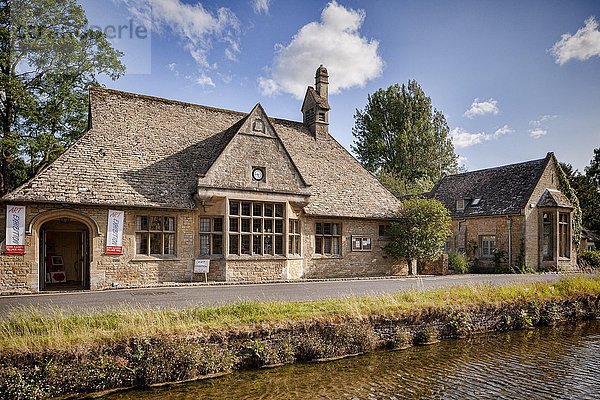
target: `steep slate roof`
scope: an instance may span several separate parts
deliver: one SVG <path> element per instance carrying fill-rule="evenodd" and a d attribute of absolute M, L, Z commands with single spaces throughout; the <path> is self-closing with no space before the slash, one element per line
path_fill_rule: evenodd
<path fill-rule="evenodd" d="M 514 214 L 518 214 L 526 205 L 545 168 L 552 158 L 552 153 L 548 153 L 547 158 L 459 174 L 446 176 L 439 180 L 428 196 L 440 200 L 450 211 L 453 217 L 463 217 Z M 465 209 L 461 211 L 456 209 L 456 199 L 468 199 Z M 480 199 L 479 206 L 471 205 L 474 199 Z"/>
<path fill-rule="evenodd" d="M 193 196 L 196 190 L 199 176 L 204 175 L 235 135 L 247 114 L 226 110 L 94 87 L 90 92 L 91 129 L 51 165 L 23 185 L 4 197 L 2 201 L 29 202 L 51 202 L 99 205 L 190 209 L 194 207 Z M 316 140 L 303 123 L 270 118 L 271 123 L 303 178 L 310 187 L 310 203 L 304 210 L 310 215 L 384 218 L 392 216 L 400 202 L 367 171 L 336 140 Z"/>
<path fill-rule="evenodd" d="M 573 208 L 572 204 L 566 196 L 561 192 L 557 190 L 550 189 L 546 189 L 542 195 L 538 203 L 538 206 L 543 207 L 556 207 Z"/>
<path fill-rule="evenodd" d="M 582 231 L 582 238 L 587 240 L 588 241 L 596 242 L 600 242 L 600 233 L 597 232 L 593 230 L 585 228 L 583 228 Z"/>

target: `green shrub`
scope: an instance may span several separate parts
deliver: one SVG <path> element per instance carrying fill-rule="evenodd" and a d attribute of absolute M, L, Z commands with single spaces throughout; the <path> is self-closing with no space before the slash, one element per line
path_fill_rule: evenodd
<path fill-rule="evenodd" d="M 457 273 L 462 274 L 469 272 L 469 267 L 467 257 L 463 253 L 457 252 L 448 252 L 448 262 L 449 268 Z"/>
<path fill-rule="evenodd" d="M 501 249 L 496 249 L 494 253 L 494 273 L 504 274 L 514 272 L 509 268 L 508 257 L 507 252 Z"/>
<path fill-rule="evenodd" d="M 580 264 L 594 268 L 600 268 L 600 250 L 588 250 L 584 251 L 579 254 L 579 258 Z"/>
<path fill-rule="evenodd" d="M 525 265 L 516 265 L 514 268 L 514 273 L 521 274 L 531 274 L 536 272 L 534 268 L 528 265 L 524 264 Z"/>

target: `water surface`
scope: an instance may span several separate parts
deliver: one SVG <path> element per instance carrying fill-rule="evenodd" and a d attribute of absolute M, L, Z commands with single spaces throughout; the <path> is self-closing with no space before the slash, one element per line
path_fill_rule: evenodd
<path fill-rule="evenodd" d="M 271 369 L 238 372 L 224 377 L 148 390 L 133 391 L 111 395 L 109 399 L 131 400 L 141 398 L 154 400 L 229 399 L 495 399 L 600 399 L 600 321 L 592 321 L 581 325 L 484 335 L 469 339 L 443 341 L 433 345 L 391 352 L 379 352 L 327 363 L 297 364 Z"/>

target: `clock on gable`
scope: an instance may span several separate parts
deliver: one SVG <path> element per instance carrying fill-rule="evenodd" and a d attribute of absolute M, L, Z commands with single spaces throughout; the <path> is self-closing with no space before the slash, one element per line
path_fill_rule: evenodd
<path fill-rule="evenodd" d="M 253 180 L 261 182 L 264 181 L 265 175 L 265 169 L 260 167 L 254 167 L 252 171 L 252 176 Z"/>

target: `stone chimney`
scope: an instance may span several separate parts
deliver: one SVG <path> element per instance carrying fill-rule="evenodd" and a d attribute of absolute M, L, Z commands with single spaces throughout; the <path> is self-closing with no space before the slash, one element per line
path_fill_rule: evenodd
<path fill-rule="evenodd" d="M 325 139 L 329 137 L 328 126 L 328 113 L 330 109 L 328 101 L 328 73 L 326 68 L 322 65 L 316 70 L 315 81 L 315 89 L 309 86 L 306 93 L 302 107 L 303 119 L 304 123 L 317 139 Z"/>

